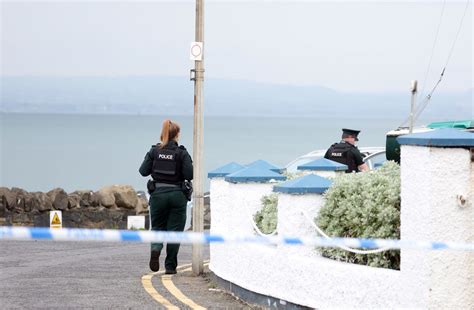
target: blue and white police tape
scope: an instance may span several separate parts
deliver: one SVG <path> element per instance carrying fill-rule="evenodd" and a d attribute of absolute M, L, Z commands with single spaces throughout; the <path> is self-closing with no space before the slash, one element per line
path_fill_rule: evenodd
<path fill-rule="evenodd" d="M 198 244 L 219 243 L 223 244 L 238 243 L 246 243 L 274 245 L 282 244 L 289 245 L 301 245 L 308 246 L 329 247 L 344 246 L 354 248 L 377 249 L 377 248 L 398 249 L 406 248 L 432 250 L 449 250 L 474 251 L 474 243 L 446 242 L 412 241 L 384 239 L 333 238 L 311 237 L 266 236 L 248 235 L 219 235 L 191 232 L 140 231 L 96 229 L 85 229 L 67 228 L 57 229 L 22 227 L 0 227 L 0 240 L 43 240 L 66 241 L 92 241 L 115 242 L 137 242 L 141 243 L 160 242 L 190 244 Z"/>

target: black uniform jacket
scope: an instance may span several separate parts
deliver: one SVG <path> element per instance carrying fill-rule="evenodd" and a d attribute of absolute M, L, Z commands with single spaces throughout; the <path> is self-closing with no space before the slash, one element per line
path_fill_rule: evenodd
<path fill-rule="evenodd" d="M 187 151 L 184 146 L 179 146 L 180 151 L 179 153 L 181 165 L 181 174 L 180 179 L 185 180 L 193 180 L 193 165 L 191 157 Z M 153 145 L 150 150 L 146 153 L 145 157 L 139 169 L 140 174 L 145 177 L 151 175 L 153 168 L 153 155 L 157 146 Z M 178 147 L 178 143 L 174 141 L 170 141 L 165 148 L 168 147 Z M 162 189 L 158 187 L 156 192 L 170 191 L 170 188 L 164 188 Z"/>
<path fill-rule="evenodd" d="M 364 163 L 363 159 L 363 155 L 362 155 L 357 147 L 343 140 L 341 142 L 333 144 L 327 151 L 324 158 L 328 159 L 344 164 L 348 166 L 348 170 L 345 172 L 349 173 L 354 171 L 359 172 L 358 166 L 362 165 Z M 338 151 L 335 154 L 332 152 L 336 150 Z M 337 156 L 334 155 L 337 154 Z"/>

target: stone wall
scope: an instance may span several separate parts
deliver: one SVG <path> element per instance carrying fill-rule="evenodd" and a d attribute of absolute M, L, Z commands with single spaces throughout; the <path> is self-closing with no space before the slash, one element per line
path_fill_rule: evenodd
<path fill-rule="evenodd" d="M 19 188 L 12 188 L 0 187 L 0 225 L 37 226 L 49 226 L 49 210 L 62 210 L 63 222 L 63 227 L 100 228 L 112 228 L 126 229 L 128 215 L 148 214 L 148 203 L 144 193 L 138 193 L 129 185 L 114 185 L 105 187 L 96 192 L 88 190 L 75 191 L 69 194 L 59 187 L 46 193 L 40 192 L 28 192 Z"/>

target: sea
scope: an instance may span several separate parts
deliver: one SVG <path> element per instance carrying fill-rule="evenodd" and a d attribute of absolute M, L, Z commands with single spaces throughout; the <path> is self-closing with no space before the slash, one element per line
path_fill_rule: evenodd
<path fill-rule="evenodd" d="M 119 184 L 129 184 L 137 190 L 145 190 L 146 179 L 138 173 L 138 169 L 151 145 L 158 143 L 162 122 L 166 117 L 180 123 L 181 133 L 180 144 L 185 145 L 192 157 L 193 141 L 193 116 L 123 115 L 34 114 L 18 114 L 0 113 L 0 186 L 22 188 L 28 191 L 47 191 L 59 187 L 69 192 L 77 190 L 97 190 L 104 186 Z M 283 167 L 294 159 L 311 151 L 319 149 L 327 149 L 331 144 L 340 140 L 342 127 L 361 130 L 359 146 L 385 146 L 385 133 L 396 128 L 401 123 L 401 119 L 366 119 L 350 115 L 345 119 L 334 119 L 322 117 L 256 117 L 204 116 L 204 156 L 205 190 L 209 187 L 207 172 L 233 161 L 244 165 L 261 158 L 275 165 Z"/>

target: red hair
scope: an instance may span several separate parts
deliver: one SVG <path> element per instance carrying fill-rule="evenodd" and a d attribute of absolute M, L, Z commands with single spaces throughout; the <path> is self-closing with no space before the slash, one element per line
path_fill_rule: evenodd
<path fill-rule="evenodd" d="M 171 141 L 176 139 L 180 131 L 180 125 L 168 119 L 165 119 L 163 123 L 161 134 L 160 138 L 161 142 L 160 148 L 162 148 L 166 145 Z"/>

